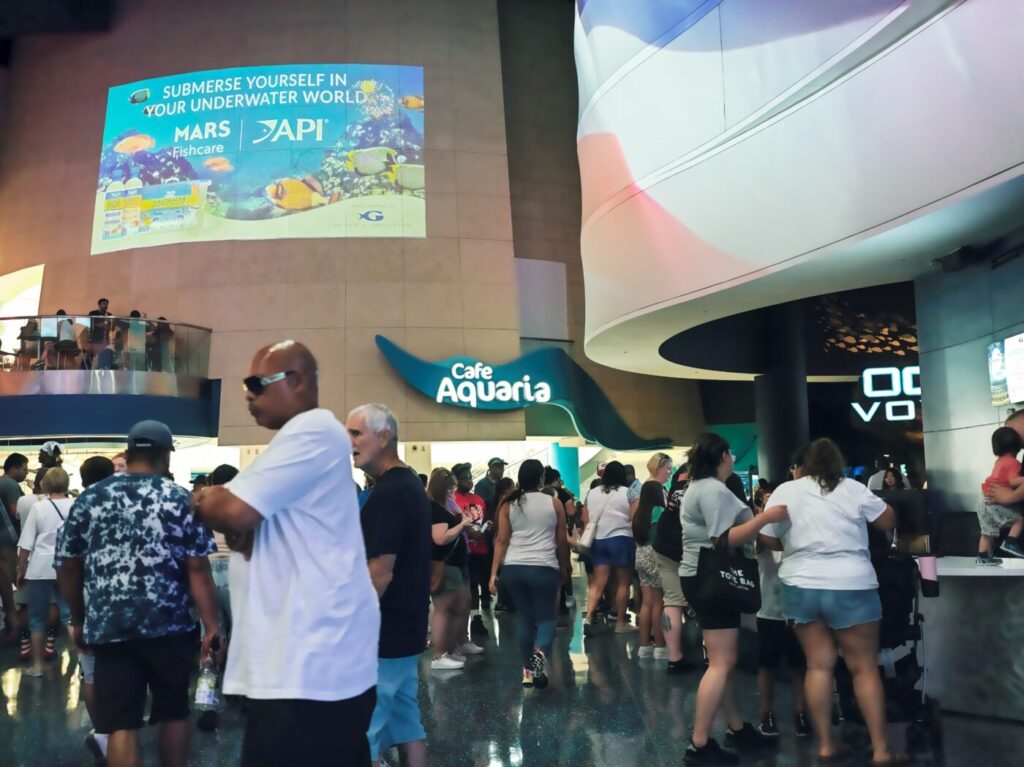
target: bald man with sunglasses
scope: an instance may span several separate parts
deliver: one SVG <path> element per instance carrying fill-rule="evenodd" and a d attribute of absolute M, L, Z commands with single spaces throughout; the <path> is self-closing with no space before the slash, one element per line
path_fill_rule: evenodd
<path fill-rule="evenodd" d="M 370 765 L 367 731 L 376 700 L 377 650 L 380 621 L 378 601 L 368 570 L 351 467 L 351 445 L 345 429 L 329 410 L 318 407 L 317 362 L 308 349 L 299 342 L 287 341 L 259 350 L 242 385 L 249 410 L 257 424 L 278 432 L 263 452 L 225 486 L 202 488 L 195 500 L 197 518 L 225 535 L 233 549 L 229 572 L 233 632 L 223 691 L 250 699 L 241 763 L 245 767 L 260 767 L 285 764 L 334 765 L 343 755 L 346 764 Z"/>

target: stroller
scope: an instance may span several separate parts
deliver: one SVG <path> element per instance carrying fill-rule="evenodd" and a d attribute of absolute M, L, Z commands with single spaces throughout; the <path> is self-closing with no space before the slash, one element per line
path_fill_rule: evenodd
<path fill-rule="evenodd" d="M 920 574 L 916 560 L 911 555 L 891 548 L 886 538 L 883 545 L 871 545 L 872 561 L 877 574 L 882 605 L 882 618 L 880 626 L 880 667 L 885 693 L 887 720 L 891 723 L 906 723 L 906 748 L 911 753 L 940 755 L 942 750 L 942 731 L 938 703 L 927 695 L 927 678 L 921 662 L 925 657 L 925 639 L 922 616 L 919 611 L 919 600 L 922 595 Z M 836 667 L 836 702 L 834 716 L 836 723 L 864 724 L 854 696 L 852 676 L 840 657 Z"/>

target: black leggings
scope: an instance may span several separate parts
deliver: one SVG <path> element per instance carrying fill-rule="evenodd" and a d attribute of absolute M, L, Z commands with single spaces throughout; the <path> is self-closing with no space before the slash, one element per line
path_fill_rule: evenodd
<path fill-rule="evenodd" d="M 482 555 L 470 555 L 469 560 L 471 604 L 471 609 L 475 610 L 479 609 L 481 601 L 488 603 L 492 600 L 489 589 L 492 561 L 492 553 Z"/>

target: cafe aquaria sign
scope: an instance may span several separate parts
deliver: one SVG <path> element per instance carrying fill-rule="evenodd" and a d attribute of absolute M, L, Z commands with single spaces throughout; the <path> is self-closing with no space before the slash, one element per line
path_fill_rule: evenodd
<path fill-rule="evenodd" d="M 478 410 L 511 410 L 540 405 L 553 405 L 567 411 L 581 437 L 609 448 L 623 450 L 642 450 L 671 446 L 671 439 L 667 437 L 645 439 L 636 434 L 621 417 L 593 378 L 560 348 L 545 348 L 534 351 L 504 365 L 491 365 L 466 357 L 456 357 L 437 362 L 423 360 L 402 349 L 387 338 L 377 335 L 377 347 L 402 377 L 414 388 L 440 404 Z"/>

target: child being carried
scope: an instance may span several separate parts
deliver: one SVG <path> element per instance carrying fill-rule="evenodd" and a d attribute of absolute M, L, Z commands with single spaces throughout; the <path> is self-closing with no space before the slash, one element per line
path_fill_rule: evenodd
<path fill-rule="evenodd" d="M 1004 426 L 995 430 L 992 435 L 992 449 L 997 458 L 991 474 L 982 485 L 982 500 L 978 508 L 978 516 L 981 532 L 976 563 L 981 566 L 1001 565 L 1002 560 L 994 555 L 991 547 L 1005 525 L 1011 525 L 1008 536 L 999 549 L 999 553 L 1016 558 L 1024 558 L 1024 549 L 1021 548 L 1019 538 L 1024 529 L 1024 510 L 1018 505 L 1006 506 L 991 502 L 987 498 L 990 488 L 996 486 L 1016 488 L 1024 483 L 1024 477 L 1020 476 L 1022 464 L 1017 457 L 1022 448 L 1022 439 L 1014 429 Z"/>

